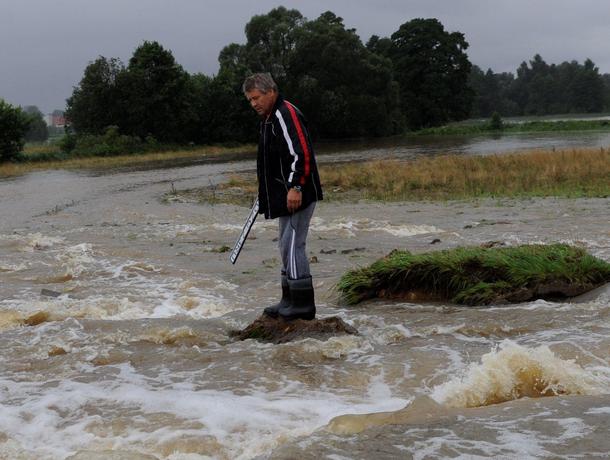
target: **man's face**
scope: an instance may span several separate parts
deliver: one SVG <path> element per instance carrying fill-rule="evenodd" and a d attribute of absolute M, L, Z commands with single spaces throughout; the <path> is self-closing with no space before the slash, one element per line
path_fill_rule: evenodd
<path fill-rule="evenodd" d="M 253 109 L 261 116 L 267 116 L 271 111 L 275 102 L 278 94 L 274 91 L 268 91 L 266 94 L 257 89 L 253 89 L 253 90 L 246 92 L 246 97 Z"/>

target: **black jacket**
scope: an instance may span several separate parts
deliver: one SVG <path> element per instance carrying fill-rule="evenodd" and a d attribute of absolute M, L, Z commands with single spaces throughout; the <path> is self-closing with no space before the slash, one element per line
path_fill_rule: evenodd
<path fill-rule="evenodd" d="M 259 213 L 264 214 L 266 219 L 271 219 L 291 214 L 287 208 L 287 193 L 292 186 L 299 185 L 302 189 L 302 208 L 323 198 L 321 185 L 314 154 L 303 114 L 293 105 L 278 94 L 277 100 L 269 116 L 260 122 L 260 136 L 258 148 L 257 164 L 259 207 Z"/>

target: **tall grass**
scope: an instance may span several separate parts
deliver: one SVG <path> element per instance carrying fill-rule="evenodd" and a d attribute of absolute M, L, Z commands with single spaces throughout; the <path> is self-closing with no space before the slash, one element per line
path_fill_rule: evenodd
<path fill-rule="evenodd" d="M 592 196 L 604 197 L 610 195 L 610 149 L 580 149 L 557 151 L 530 151 L 522 153 L 481 156 L 465 156 L 449 155 L 423 158 L 413 161 L 386 160 L 322 167 L 321 172 L 322 181 L 328 191 L 336 190 L 335 197 L 346 191 L 356 192 L 366 199 L 389 200 L 454 199 L 491 196 Z"/>

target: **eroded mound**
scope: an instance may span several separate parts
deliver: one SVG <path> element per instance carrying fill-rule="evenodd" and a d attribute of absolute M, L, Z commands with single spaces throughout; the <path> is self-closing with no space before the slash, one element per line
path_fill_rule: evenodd
<path fill-rule="evenodd" d="M 278 344 L 308 338 L 325 339 L 332 336 L 347 334 L 358 334 L 357 330 L 343 321 L 338 317 L 332 317 L 321 319 L 316 319 L 309 321 L 303 320 L 285 321 L 281 317 L 276 319 L 263 314 L 252 323 L 244 329 L 240 331 L 233 331 L 229 334 L 239 340 L 254 339 Z"/>
<path fill-rule="evenodd" d="M 584 249 L 563 244 L 546 245 L 525 245 L 514 247 L 480 247 L 462 248 L 418 254 L 396 250 L 369 266 L 345 273 L 339 282 L 338 289 L 345 301 L 350 304 L 373 298 L 385 298 L 415 301 L 441 300 L 468 305 L 483 305 L 524 302 L 539 299 L 554 300 L 578 296 L 610 281 L 610 264 L 587 253 Z"/>

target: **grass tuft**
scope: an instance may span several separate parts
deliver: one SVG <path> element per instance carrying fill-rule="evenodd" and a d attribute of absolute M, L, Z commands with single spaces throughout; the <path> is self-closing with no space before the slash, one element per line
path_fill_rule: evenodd
<path fill-rule="evenodd" d="M 491 248 L 471 247 L 417 254 L 396 250 L 369 266 L 346 272 L 338 283 L 337 288 L 345 302 L 352 305 L 373 298 L 409 298 L 413 292 L 423 292 L 428 299 L 448 300 L 456 304 L 479 305 L 519 302 L 541 298 L 552 299 L 576 296 L 610 281 L 610 264 L 590 255 L 580 248 L 562 244 L 546 245 L 528 245 L 504 248 Z"/>

